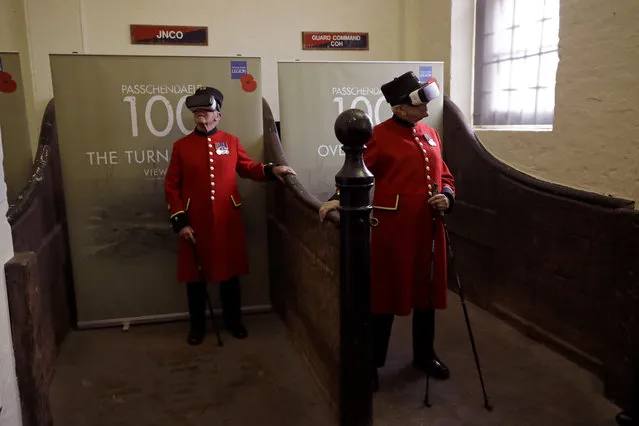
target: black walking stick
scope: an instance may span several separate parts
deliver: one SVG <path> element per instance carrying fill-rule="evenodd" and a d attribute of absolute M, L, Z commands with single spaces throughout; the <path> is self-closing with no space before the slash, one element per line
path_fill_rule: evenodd
<path fill-rule="evenodd" d="M 455 263 L 453 250 L 450 242 L 448 230 L 442 215 L 442 221 L 444 228 L 447 246 L 453 268 L 455 273 L 459 296 L 463 309 L 466 324 L 469 334 L 475 362 L 477 368 L 483 394 L 484 402 L 484 408 L 488 411 L 492 411 L 493 409 L 488 400 L 488 397 L 486 392 L 478 355 L 472 330 L 463 293 L 463 290 Z"/>
<path fill-rule="evenodd" d="M 488 397 L 486 392 L 478 355 L 466 305 L 462 287 L 454 259 L 454 255 L 450 241 L 448 230 L 442 212 L 441 218 L 445 233 L 445 239 L 452 266 L 455 272 L 456 280 L 459 294 L 465 318 L 466 325 L 468 330 L 471 342 L 474 358 L 476 364 L 484 398 L 484 406 L 487 411 L 492 411 L 493 409 L 488 400 Z M 435 237 L 435 225 L 437 215 L 433 215 L 433 228 L 431 254 L 431 270 L 430 274 L 431 288 L 431 306 L 432 304 L 432 291 L 434 282 L 433 275 L 434 259 Z M 430 407 L 429 398 L 429 376 L 427 371 L 427 379 L 425 400 L 424 402 L 426 406 Z M 437 184 L 434 184 L 433 194 L 437 194 Z"/>
<path fill-rule="evenodd" d="M 192 246 L 195 261 L 200 275 L 201 280 L 204 284 L 206 300 L 208 305 L 212 323 L 217 337 L 219 347 L 222 347 L 223 345 L 220 334 L 215 321 L 213 308 L 210 296 L 208 292 L 208 285 L 205 277 L 203 271 L 197 252 L 196 243 L 192 243 L 191 248 Z M 196 233 L 193 233 L 194 238 Z"/>
<path fill-rule="evenodd" d="M 435 243 L 436 221 L 437 215 L 433 211 L 432 218 L 431 241 L 431 250 L 430 273 L 429 294 L 430 308 L 434 309 L 433 295 L 434 287 L 434 271 L 435 261 L 434 263 L 435 255 Z M 424 400 L 424 404 L 428 407 L 432 406 L 429 401 L 430 387 L 430 376 L 429 371 L 430 370 L 426 369 L 426 391 Z M 437 194 L 437 184 L 434 184 L 433 194 Z"/>

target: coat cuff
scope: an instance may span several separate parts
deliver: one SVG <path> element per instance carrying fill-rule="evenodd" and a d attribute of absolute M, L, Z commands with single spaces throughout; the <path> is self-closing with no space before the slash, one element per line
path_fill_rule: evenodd
<path fill-rule="evenodd" d="M 339 192 L 339 191 L 335 192 L 327 201 L 327 202 L 329 201 L 338 200 L 340 199 Z"/>
<path fill-rule="evenodd" d="M 454 192 L 453 191 L 450 187 L 446 186 L 445 186 L 442 191 L 442 195 L 443 193 L 447 198 L 449 202 L 449 206 L 447 210 L 443 212 L 447 214 L 451 212 L 452 212 L 455 200 Z"/>
<path fill-rule="evenodd" d="M 268 164 L 264 164 L 263 169 L 264 174 L 266 177 L 268 181 L 272 181 L 277 180 L 277 178 L 273 172 L 273 168 L 280 165 L 281 164 L 273 163 L 266 163 Z"/>
<path fill-rule="evenodd" d="M 189 225 L 189 221 L 187 216 L 185 212 L 178 212 L 170 217 L 170 223 L 173 230 L 176 234 L 180 232 L 180 230 Z"/>

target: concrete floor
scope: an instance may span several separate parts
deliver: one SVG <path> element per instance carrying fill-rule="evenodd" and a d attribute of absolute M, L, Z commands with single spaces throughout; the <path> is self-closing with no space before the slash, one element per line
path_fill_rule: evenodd
<path fill-rule="evenodd" d="M 72 333 L 64 344 L 57 365 L 51 392 L 52 411 L 55 426 L 235 426 L 259 424 L 325 426 L 334 423 L 325 401 L 316 387 L 305 363 L 292 348 L 283 325 L 274 314 L 246 316 L 245 323 L 249 331 L 249 339 L 240 342 L 221 330 L 224 347 L 218 347 L 215 335 L 211 330 L 201 346 L 192 347 L 186 344 L 187 322 L 156 325 L 132 326 L 127 333 L 117 329 L 92 330 Z"/>
<path fill-rule="evenodd" d="M 338 424 L 318 390 L 305 364 L 290 344 L 284 327 L 274 314 L 245 317 L 250 339 L 238 342 L 223 331 L 224 347 L 219 349 L 211 332 L 201 347 L 188 347 L 185 342 L 186 323 L 134 326 L 127 333 L 116 329 L 75 332 L 69 336 L 61 352 L 52 389 L 52 408 L 56 426 L 175 426 L 226 425 L 328 426 Z M 451 379 L 445 382 L 431 381 L 431 409 L 422 406 L 426 380 L 410 368 L 411 354 L 410 317 L 396 319 L 390 346 L 388 365 L 380 371 L 380 392 L 374 396 L 375 426 L 549 426 L 560 425 L 583 426 L 615 426 L 614 416 L 620 409 L 601 396 L 601 384 L 591 375 L 488 314 L 468 305 L 489 397 L 495 409 L 490 413 L 483 410 L 483 400 L 462 311 L 456 295 L 450 293 L 450 308 L 438 317 L 437 351 L 451 369 Z"/>

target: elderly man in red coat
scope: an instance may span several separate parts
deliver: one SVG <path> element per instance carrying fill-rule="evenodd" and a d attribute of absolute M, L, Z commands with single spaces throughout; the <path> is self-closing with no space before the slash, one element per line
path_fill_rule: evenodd
<path fill-rule="evenodd" d="M 439 88 L 434 78 L 421 84 L 414 73 L 408 72 L 381 86 L 381 91 L 392 108 L 393 116 L 375 127 L 364 153 L 365 164 L 375 177 L 373 204 L 373 215 L 379 222 L 371 231 L 371 327 L 375 368 L 373 374 L 374 389 L 378 388 L 377 369 L 385 364 L 394 315 L 406 316 L 412 312 L 413 330 L 413 366 L 439 379 L 448 379 L 450 372 L 434 351 L 435 322 L 435 309 L 444 309 L 446 305 L 447 285 L 445 236 L 442 222 L 438 220 L 435 235 L 434 286 L 430 286 L 432 216 L 451 211 L 454 201 L 454 179 L 442 157 L 441 142 L 437 131 L 421 122 L 428 114 L 427 103 L 439 95 Z M 320 208 L 320 219 L 339 206 L 338 193 Z M 434 193 L 435 184 L 442 189 L 441 193 Z"/>
<path fill-rule="evenodd" d="M 223 93 L 214 88 L 207 87 L 199 89 L 186 100 L 186 105 L 193 114 L 196 126 L 194 131 L 174 143 L 170 162 L 165 179 L 165 194 L 173 230 L 179 234 L 177 280 L 186 283 L 190 323 L 188 343 L 194 345 L 201 344 L 205 333 L 205 314 L 206 282 L 219 282 L 225 325 L 235 338 L 247 338 L 247 332 L 241 321 L 241 294 L 238 276 L 247 274 L 249 270 L 245 244 L 245 233 L 241 214 L 242 202 L 237 186 L 236 175 L 256 181 L 281 180 L 286 174 L 296 174 L 290 167 L 254 162 L 246 153 L 237 137 L 216 128 L 222 116 Z M 201 277 L 195 255 L 195 250 L 204 276 Z"/>

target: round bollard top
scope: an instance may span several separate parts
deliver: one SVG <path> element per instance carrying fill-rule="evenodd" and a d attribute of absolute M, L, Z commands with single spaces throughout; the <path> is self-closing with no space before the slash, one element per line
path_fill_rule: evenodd
<path fill-rule="evenodd" d="M 366 144 L 372 136 L 373 129 L 373 125 L 369 116 L 360 109 L 348 109 L 339 114 L 334 124 L 334 128 L 337 139 L 345 146 L 360 146 Z"/>

